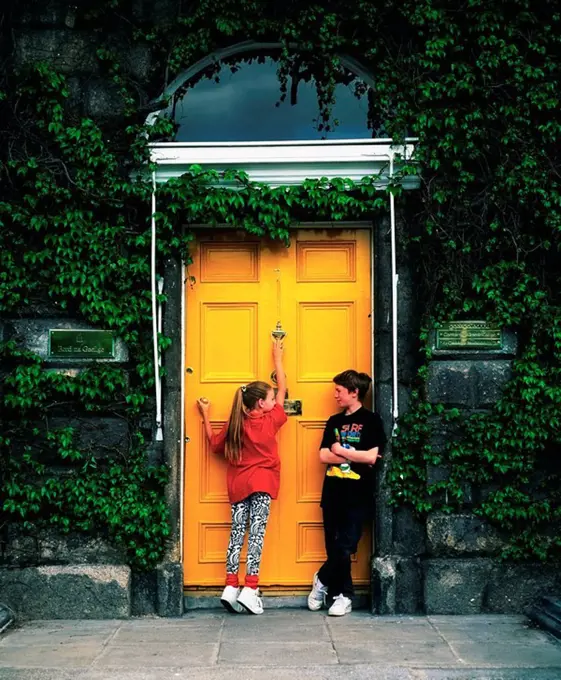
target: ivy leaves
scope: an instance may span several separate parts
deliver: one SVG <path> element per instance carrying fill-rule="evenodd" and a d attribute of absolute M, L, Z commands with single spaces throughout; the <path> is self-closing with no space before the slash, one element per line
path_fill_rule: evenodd
<path fill-rule="evenodd" d="M 403 418 L 390 474 L 395 498 L 424 512 L 437 506 L 449 512 L 467 503 L 466 483 L 485 489 L 471 507 L 510 532 L 512 556 L 546 558 L 560 554 L 560 531 L 550 529 L 559 521 L 561 372 L 561 285 L 559 261 L 561 225 L 561 106 L 561 17 L 556 3 L 547 0 L 530 7 L 526 0 L 469 0 L 460 10 L 451 3 L 430 0 L 346 1 L 273 3 L 256 0 L 197 0 L 171 22 L 139 24 L 119 0 L 111 0 L 83 10 L 83 20 L 99 28 L 111 23 L 151 49 L 154 95 L 185 69 L 217 49 L 250 39 L 280 44 L 279 97 L 287 96 L 292 75 L 313 78 L 317 84 L 319 130 L 330 130 L 335 85 L 349 82 L 340 55 L 353 56 L 372 76 L 373 88 L 363 88 L 370 122 L 396 139 L 416 135 L 416 159 L 423 169 L 420 201 L 409 201 L 403 237 L 421 271 L 420 305 L 427 311 L 420 334 L 424 356 L 430 360 L 429 329 L 433 321 L 456 316 L 485 318 L 518 331 L 520 350 L 510 383 L 493 411 L 470 414 L 427 402 L 423 387 L 427 371 L 422 365 L 410 413 Z M 99 46 L 100 66 L 122 100 L 122 119 L 107 125 L 74 114 L 65 78 L 43 63 L 1 83 L 0 120 L 9 143 L 2 147 L 0 219 L 0 313 L 23 314 L 48 301 L 53 309 L 114 330 L 128 345 L 131 357 L 128 375 L 105 368 L 73 376 L 46 373 L 38 360 L 8 345 L 3 352 L 11 367 L 2 404 L 11 416 L 1 440 L 5 462 L 36 416 L 49 417 L 51 405 L 65 399 L 91 413 L 118 407 L 136 430 L 153 381 L 150 335 L 149 251 L 150 183 L 147 178 L 150 139 L 171 139 L 175 125 L 161 116 L 149 130 L 136 122 L 146 116 L 141 99 L 111 49 Z M 46 446 L 62 460 L 85 466 L 83 473 L 63 482 L 48 474 L 40 455 L 29 449 L 11 472 L 5 509 L 35 521 L 47 507 L 56 526 L 107 531 L 137 565 L 153 564 L 161 552 L 167 529 L 161 472 L 145 470 L 137 439 L 126 463 L 97 467 L 72 444 L 69 432 L 60 432 Z M 274 188 L 251 182 L 242 172 L 210 173 L 194 166 L 185 176 L 158 188 L 158 257 L 180 256 L 188 263 L 192 223 L 222 224 L 287 241 L 292 225 L 301 220 L 369 219 L 388 202 L 372 177 L 357 185 L 345 179 L 305 181 L 300 187 Z M 463 432 L 461 437 L 440 448 L 431 440 L 436 422 Z"/>

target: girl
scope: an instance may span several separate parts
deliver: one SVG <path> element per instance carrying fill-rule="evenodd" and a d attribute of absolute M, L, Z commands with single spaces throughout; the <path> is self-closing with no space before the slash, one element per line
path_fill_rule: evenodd
<path fill-rule="evenodd" d="M 227 475 L 228 496 L 232 506 L 232 524 L 226 562 L 226 585 L 221 597 L 222 604 L 231 612 L 243 612 L 244 608 L 254 614 L 263 614 L 263 606 L 258 587 L 258 577 L 265 532 L 269 516 L 271 499 L 277 499 L 280 480 L 280 462 L 275 435 L 287 419 L 283 407 L 286 391 L 286 380 L 282 363 L 283 347 L 282 340 L 275 339 L 273 346 L 273 357 L 277 377 L 278 389 L 276 396 L 272 387 L 265 382 L 257 381 L 242 386 L 236 390 L 229 420 L 219 433 L 213 433 L 209 418 L 209 400 L 200 397 L 197 403 L 203 419 L 205 432 L 211 447 L 216 453 L 223 453 L 228 462 Z M 249 519 L 249 530 L 247 564 L 245 586 L 240 592 L 238 577 L 240 557 Z"/>

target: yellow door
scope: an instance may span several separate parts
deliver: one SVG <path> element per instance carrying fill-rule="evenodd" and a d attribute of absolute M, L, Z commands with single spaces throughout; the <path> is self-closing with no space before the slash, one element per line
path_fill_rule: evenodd
<path fill-rule="evenodd" d="M 279 319 L 287 333 L 285 344 L 285 368 L 288 380 L 288 399 L 302 402 L 302 415 L 290 415 L 279 436 L 279 450 L 282 463 L 280 497 L 274 502 L 267 530 L 260 577 L 260 587 L 287 587 L 295 590 L 308 584 L 325 557 L 319 500 L 325 467 L 319 462 L 318 450 L 325 421 L 335 410 L 333 376 L 348 367 L 371 373 L 371 247 L 369 230 L 314 230 L 297 230 L 288 248 L 277 242 L 255 238 L 243 232 L 204 231 L 199 234 L 186 282 L 186 417 L 184 537 L 184 562 L 185 586 L 213 588 L 224 584 L 226 551 L 230 525 L 230 510 L 226 490 L 226 468 L 223 459 L 209 451 L 194 400 L 201 395 L 211 399 L 211 421 L 218 430 L 227 419 L 235 388 L 257 379 L 272 382 L 271 332 Z M 369 563 L 372 550 L 371 528 L 367 526 L 353 565 L 353 577 L 357 586 L 369 584 Z M 239 572 L 243 579 L 245 562 Z"/>

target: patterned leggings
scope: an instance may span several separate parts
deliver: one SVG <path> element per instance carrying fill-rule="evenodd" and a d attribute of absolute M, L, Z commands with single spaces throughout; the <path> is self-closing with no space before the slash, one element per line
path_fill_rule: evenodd
<path fill-rule="evenodd" d="M 265 532 L 270 512 L 271 496 L 263 492 L 256 492 L 240 502 L 232 504 L 232 521 L 230 539 L 227 554 L 227 574 L 237 574 L 239 570 L 241 552 L 249 519 L 249 532 L 246 575 L 257 576 L 259 572 Z"/>

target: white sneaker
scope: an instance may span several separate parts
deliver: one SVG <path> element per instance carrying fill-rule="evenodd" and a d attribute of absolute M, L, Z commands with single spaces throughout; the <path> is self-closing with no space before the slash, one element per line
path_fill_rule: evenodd
<path fill-rule="evenodd" d="M 327 596 L 327 587 L 319 580 L 317 571 L 314 575 L 313 580 L 312 589 L 307 599 L 308 609 L 312 611 L 319 611 L 322 607 L 325 601 L 325 597 Z"/>
<path fill-rule="evenodd" d="M 245 610 L 243 608 L 237 601 L 240 591 L 239 587 L 230 586 L 226 586 L 223 591 L 220 600 L 223 606 L 229 611 L 233 613 L 241 613 Z"/>
<path fill-rule="evenodd" d="M 261 614 L 264 612 L 262 599 L 260 596 L 260 591 L 246 586 L 242 589 L 241 593 L 238 597 L 237 602 L 239 604 L 248 611 L 253 614 Z"/>
<path fill-rule="evenodd" d="M 338 596 L 334 598 L 333 604 L 331 606 L 328 611 L 328 616 L 343 616 L 348 613 L 352 612 L 352 603 L 351 599 L 347 597 L 340 593 Z"/>

